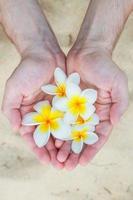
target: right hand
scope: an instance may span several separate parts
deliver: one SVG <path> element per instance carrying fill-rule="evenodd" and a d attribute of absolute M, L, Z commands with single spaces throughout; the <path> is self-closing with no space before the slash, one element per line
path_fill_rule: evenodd
<path fill-rule="evenodd" d="M 58 168 L 62 168 L 64 165 L 57 161 L 56 157 L 57 151 L 55 147 L 53 139 L 51 138 L 48 144 L 43 148 L 38 148 L 35 144 L 32 135 L 35 127 L 26 127 L 21 125 L 21 120 L 23 116 L 28 112 L 32 111 L 33 104 L 45 98 L 45 94 L 39 88 L 44 84 L 51 82 L 53 78 L 53 73 L 56 67 L 59 66 L 65 70 L 65 57 L 62 52 L 54 54 L 47 51 L 40 55 L 37 54 L 24 56 L 21 61 L 19 65 L 12 74 L 6 83 L 5 90 L 2 107 L 3 113 L 6 115 L 15 131 L 19 131 L 22 136 L 28 143 L 32 150 L 36 155 L 41 162 L 48 163 L 51 159 L 51 163 Z"/>

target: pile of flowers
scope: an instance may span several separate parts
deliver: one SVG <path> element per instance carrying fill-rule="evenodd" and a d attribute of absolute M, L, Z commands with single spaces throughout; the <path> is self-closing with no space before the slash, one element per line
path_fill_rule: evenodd
<path fill-rule="evenodd" d="M 28 126 L 37 126 L 33 134 L 33 137 L 37 146 L 42 147 L 46 145 L 50 137 L 51 136 L 64 141 L 71 140 L 72 142 L 71 147 L 72 151 L 78 154 L 82 151 L 84 144 L 91 145 L 98 141 L 98 137 L 95 131 L 95 127 L 99 122 L 99 117 L 95 112 L 95 108 L 94 104 L 97 98 L 97 91 L 93 89 L 89 89 L 81 90 L 80 86 L 80 77 L 78 73 L 72 73 L 67 77 L 65 73 L 60 68 L 56 68 L 54 73 L 55 85 L 50 84 L 42 86 L 42 91 L 50 95 L 53 95 L 52 103 L 46 100 L 38 102 L 34 107 L 34 112 L 29 113 L 25 115 L 22 121 L 22 124 Z"/>

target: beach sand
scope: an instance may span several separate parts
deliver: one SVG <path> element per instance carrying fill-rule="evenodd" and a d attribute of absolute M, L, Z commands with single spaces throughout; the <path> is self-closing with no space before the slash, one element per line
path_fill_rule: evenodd
<path fill-rule="evenodd" d="M 65 170 L 59 171 L 49 166 L 44 166 L 39 163 L 30 151 L 25 143 L 18 134 L 14 134 L 6 118 L 0 113 L 0 200 L 38 200 L 104 200 L 133 200 L 133 127 L 132 129 L 133 121 L 133 15 L 131 15 L 128 21 L 117 45 L 113 56 L 114 60 L 127 74 L 129 82 L 130 104 L 128 109 L 118 125 L 114 129 L 108 141 L 105 145 L 88 166 L 84 167 L 78 166 L 74 171 L 70 172 Z M 56 1 L 52 0 L 43 0 L 42 6 L 56 34 L 60 44 L 65 52 L 70 48 L 75 39 L 77 34 L 88 4 L 88 0 L 60 0 Z M 4 85 L 6 80 L 20 61 L 20 57 L 15 48 L 6 36 L 1 27 L 0 32 L 0 77 L 0 100 L 1 102 L 4 89 Z"/>

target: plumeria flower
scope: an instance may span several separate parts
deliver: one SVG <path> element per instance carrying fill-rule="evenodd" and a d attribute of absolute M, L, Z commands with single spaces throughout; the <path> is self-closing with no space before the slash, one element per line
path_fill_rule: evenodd
<path fill-rule="evenodd" d="M 97 91 L 93 89 L 86 89 L 82 91 L 81 90 L 79 86 L 71 82 L 72 83 L 68 82 L 66 86 L 66 97 L 64 97 L 55 101 L 52 102 L 53 106 L 54 107 L 59 110 L 65 112 L 64 119 L 65 122 L 69 124 L 73 123 L 77 120 L 78 116 L 82 117 L 85 121 L 86 120 L 95 112 L 95 106 L 93 105 L 95 102 L 97 98 Z"/>
<path fill-rule="evenodd" d="M 57 67 L 55 70 L 54 75 L 54 77 L 56 85 L 49 84 L 47 85 L 42 86 L 42 90 L 46 93 L 51 95 L 55 95 L 55 98 L 54 96 L 53 101 L 66 96 L 66 84 L 70 82 L 72 82 L 78 85 L 79 85 L 80 81 L 80 77 L 78 73 L 73 73 L 71 74 L 67 77 L 63 70 L 61 68 Z"/>
<path fill-rule="evenodd" d="M 70 134 L 62 133 L 61 137 L 55 135 L 58 139 L 63 140 L 71 140 L 72 142 L 72 143 L 71 147 L 73 152 L 77 154 L 78 154 L 82 151 L 83 147 L 84 144 L 91 145 L 97 142 L 98 141 L 98 137 L 96 133 L 94 133 L 95 128 L 94 126 L 82 125 L 75 125 L 71 127 L 71 132 Z"/>
<path fill-rule="evenodd" d="M 22 121 L 23 126 L 24 125 L 31 126 L 37 126 L 37 127 L 34 132 L 33 137 L 37 146 L 40 147 L 42 147 L 46 145 L 50 137 L 50 133 L 52 133 L 52 135 L 57 135 L 57 137 L 62 137 L 60 136 L 62 133 L 67 134 L 67 133 L 69 134 L 71 129 L 70 129 L 69 125 L 65 124 L 63 120 L 63 115 L 65 115 L 61 112 L 52 108 L 49 102 L 50 101 L 41 101 L 35 105 L 33 109 L 37 112 L 32 112 L 25 115 Z"/>

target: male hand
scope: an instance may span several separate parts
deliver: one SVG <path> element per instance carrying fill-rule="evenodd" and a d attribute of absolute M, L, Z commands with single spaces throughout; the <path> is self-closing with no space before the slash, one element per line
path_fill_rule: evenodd
<path fill-rule="evenodd" d="M 60 150 L 57 155 L 58 160 L 62 160 L 65 161 L 65 167 L 71 170 L 75 168 L 78 163 L 82 165 L 86 165 L 95 155 L 99 151 L 103 145 L 107 140 L 114 124 L 116 124 L 126 109 L 128 105 L 128 88 L 127 79 L 123 71 L 113 62 L 110 54 L 104 50 L 99 49 L 95 50 L 90 49 L 83 49 L 76 51 L 70 51 L 67 60 L 67 69 L 69 74 L 75 71 L 79 73 L 81 77 L 81 87 L 92 88 L 96 89 L 98 92 L 98 98 L 96 104 L 96 111 L 100 118 L 100 124 L 96 128 L 96 132 L 99 136 L 99 141 L 95 144 L 91 146 L 86 146 L 79 156 L 74 153 L 70 153 L 70 146 L 71 146 L 70 142 L 66 142 L 61 146 Z"/>
<path fill-rule="evenodd" d="M 21 61 L 19 65 L 8 80 L 5 87 L 5 92 L 3 102 L 2 109 L 4 113 L 8 118 L 12 126 L 15 131 L 19 131 L 22 136 L 28 143 L 32 150 L 36 155 L 39 160 L 43 163 L 47 163 L 51 162 L 53 166 L 61 169 L 64 165 L 57 161 L 56 157 L 57 151 L 54 144 L 53 138 L 51 138 L 48 144 L 43 148 L 38 148 L 35 144 L 32 135 L 35 127 L 30 127 L 22 126 L 21 123 L 22 118 L 27 112 L 31 112 L 35 103 L 45 98 L 47 98 L 44 94 L 40 89 L 41 85 L 51 82 L 53 78 L 53 73 L 56 67 L 59 66 L 65 70 L 65 58 L 63 53 L 57 53 L 54 55 L 46 50 L 43 55 L 38 55 L 36 54 L 24 56 Z"/>
<path fill-rule="evenodd" d="M 56 155 L 57 151 L 55 147 L 52 137 L 49 142 L 45 148 L 37 148 L 33 140 L 32 135 L 35 128 L 21 126 L 21 119 L 27 112 L 31 112 L 34 104 L 42 99 L 47 98 L 41 91 L 40 88 L 43 84 L 47 84 L 52 81 L 53 77 L 53 73 L 56 66 L 62 67 L 65 71 L 65 57 L 60 48 L 57 40 L 48 22 L 48 21 L 39 4 L 36 0 L 25 1 L 21 0 L 18 1 L 14 0 L 1 0 L 0 3 L 1 16 L 0 22 L 3 26 L 6 33 L 16 47 L 20 54 L 22 58 L 21 62 L 9 79 L 6 84 L 4 97 L 3 102 L 2 110 L 8 118 L 11 123 L 14 130 L 19 130 L 24 139 L 28 142 L 32 149 L 35 153 L 40 161 L 47 164 L 51 159 L 51 163 L 58 168 L 62 168 L 63 164 L 59 163 L 56 159 Z"/>

